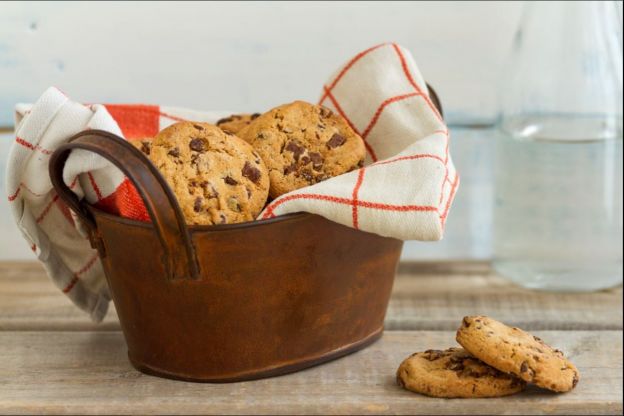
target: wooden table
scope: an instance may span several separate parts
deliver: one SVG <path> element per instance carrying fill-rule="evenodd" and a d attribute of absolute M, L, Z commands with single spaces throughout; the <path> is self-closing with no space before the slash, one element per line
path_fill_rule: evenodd
<path fill-rule="evenodd" d="M 292 414 L 297 413 L 477 414 L 494 413 L 523 414 L 622 414 L 622 288 L 590 294 L 547 294 L 520 289 L 493 275 L 486 263 L 402 264 L 396 280 L 383 338 L 365 350 L 327 364 L 290 375 L 257 381 L 229 384 L 203 384 L 172 381 L 144 375 L 134 370 L 127 361 L 125 344 L 114 309 L 99 326 L 92 323 L 53 287 L 37 263 L 0 263 L 0 413 L 142 413 Z M 529 330 L 567 353 L 583 374 L 575 391 L 559 395 L 533 388 L 514 396 L 497 399 L 433 399 L 405 391 L 395 386 L 394 373 L 401 360 L 414 351 L 455 345 L 454 332 L 462 317 L 469 314 L 486 314 L 503 321 Z"/>

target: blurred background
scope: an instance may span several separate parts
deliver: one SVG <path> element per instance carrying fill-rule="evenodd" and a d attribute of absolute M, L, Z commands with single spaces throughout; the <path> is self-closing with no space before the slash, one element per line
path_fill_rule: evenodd
<path fill-rule="evenodd" d="M 13 107 L 18 102 L 33 102 L 50 84 L 58 87 L 71 97 L 84 102 L 154 103 L 208 110 L 261 111 L 295 99 L 317 101 L 323 82 L 342 64 L 359 51 L 385 41 L 395 41 L 410 49 L 426 80 L 438 91 L 451 132 L 451 151 L 463 181 L 450 216 L 444 241 L 437 243 L 407 242 L 403 255 L 406 260 L 487 259 L 491 257 L 494 125 L 498 114 L 498 94 L 506 90 L 501 81 L 525 2 L 316 2 L 170 3 L 4 2 L 0 4 L 0 180 L 3 196 L 6 157 L 13 137 Z M 35 258 L 13 224 L 5 196 L 0 199 L 0 260 Z M 620 28 L 622 8 L 618 1 Z M 537 35 L 549 37 L 548 29 Z"/>

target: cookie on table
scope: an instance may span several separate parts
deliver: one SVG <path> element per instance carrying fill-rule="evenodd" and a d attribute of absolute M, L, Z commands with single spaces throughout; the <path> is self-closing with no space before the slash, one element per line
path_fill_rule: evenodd
<path fill-rule="evenodd" d="M 365 147 L 362 138 L 356 134 L 341 116 L 324 107 L 301 101 L 295 102 L 277 107 L 261 115 L 237 134 L 252 145 L 266 163 L 270 177 L 270 197 L 275 198 L 285 193 L 307 186 L 361 167 L 365 156 Z"/>
<path fill-rule="evenodd" d="M 150 155 L 153 138 L 146 138 L 142 139 L 137 139 L 129 140 L 129 142 L 143 153 L 148 156 Z"/>
<path fill-rule="evenodd" d="M 201 225 L 238 223 L 255 219 L 264 206 L 268 195 L 269 181 L 267 168 L 262 160 L 249 144 L 237 137 L 226 133 L 216 126 L 207 123 L 191 122 L 181 122 L 172 125 L 161 131 L 154 139 L 151 146 L 150 159 L 168 182 L 176 196 L 188 224 Z"/>
<path fill-rule="evenodd" d="M 233 114 L 225 118 L 223 118 L 217 121 L 216 125 L 223 130 L 232 134 L 236 134 L 242 129 L 251 123 L 255 119 L 260 116 L 260 113 L 255 113 L 251 114 Z"/>
<path fill-rule="evenodd" d="M 485 316 L 468 316 L 463 319 L 461 327 L 457 331 L 456 340 L 469 352 L 484 362 L 502 371 L 516 375 L 525 381 L 556 392 L 567 392 L 574 388 L 580 379 L 579 371 L 571 362 L 567 360 L 562 352 L 547 345 L 540 339 L 518 328 L 507 326 L 500 322 Z"/>
<path fill-rule="evenodd" d="M 477 398 L 506 396 L 523 390 L 526 383 L 517 377 L 499 371 L 482 362 L 461 348 L 450 348 L 444 351 L 438 350 L 430 350 L 413 354 L 402 362 L 397 371 L 397 383 L 406 389 L 429 396 L 449 398 Z"/>

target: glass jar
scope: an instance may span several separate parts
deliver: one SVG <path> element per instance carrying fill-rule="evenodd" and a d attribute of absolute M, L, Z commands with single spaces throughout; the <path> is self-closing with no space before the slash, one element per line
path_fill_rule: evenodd
<path fill-rule="evenodd" d="M 623 237 L 622 186 L 622 29 L 616 2 L 528 2 L 516 37 L 511 58 L 501 90 L 501 111 L 496 145 L 493 265 L 499 274 L 525 287 L 561 291 L 587 291 L 611 287 L 622 283 L 622 241 Z"/>

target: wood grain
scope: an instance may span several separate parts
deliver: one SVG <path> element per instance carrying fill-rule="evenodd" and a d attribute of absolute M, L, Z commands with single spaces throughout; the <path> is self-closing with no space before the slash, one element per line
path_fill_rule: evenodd
<path fill-rule="evenodd" d="M 388 331 L 381 340 L 364 350 L 339 360 L 291 375 L 256 381 L 231 384 L 206 384 L 179 382 L 143 375 L 132 369 L 126 357 L 125 344 L 121 332 L 21 332 L 1 331 L 0 336 L 2 363 L 0 389 L 0 413 L 76 413 L 80 414 L 131 413 L 291 414 L 295 413 L 336 414 L 348 413 L 363 414 L 476 414 L 497 413 L 520 414 L 598 414 L 622 412 L 622 331 L 548 331 L 535 333 L 540 337 L 565 351 L 580 369 L 582 377 L 576 389 L 570 393 L 559 395 L 532 388 L 519 395 L 498 399 L 445 400 L 429 398 L 402 390 L 395 385 L 394 372 L 403 358 L 415 351 L 454 345 L 454 332 L 431 331 Z"/>
<path fill-rule="evenodd" d="M 531 291 L 520 288 L 492 274 L 486 263 L 467 262 L 463 263 L 423 263 L 402 265 L 396 278 L 392 297 L 386 319 L 386 328 L 392 330 L 455 330 L 462 316 L 472 314 L 486 314 L 510 324 L 531 330 L 566 330 L 573 329 L 622 330 L 622 288 L 587 294 L 557 294 Z M 35 330 L 48 331 L 55 330 L 74 331 L 83 330 L 106 331 L 120 329 L 112 303 L 108 315 L 102 324 L 94 324 L 54 287 L 39 264 L 32 262 L 0 263 L 0 330 Z"/>
<path fill-rule="evenodd" d="M 557 293 L 533 291 L 519 287 L 496 275 L 482 263 L 480 270 L 475 264 L 467 263 L 466 273 L 461 271 L 462 264 L 451 264 L 449 271 L 417 273 L 416 265 L 405 266 L 406 271 L 400 270 L 395 282 L 394 288 L 386 319 L 386 329 L 452 330 L 457 328 L 458 319 L 466 315 L 482 314 L 491 316 L 508 324 L 532 330 L 586 330 L 590 329 L 599 330 L 608 329 L 621 330 L 623 325 L 622 306 L 622 287 L 594 293 Z"/>

